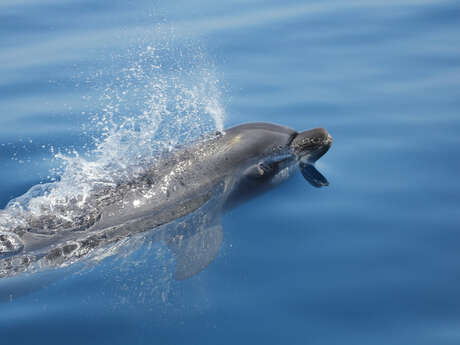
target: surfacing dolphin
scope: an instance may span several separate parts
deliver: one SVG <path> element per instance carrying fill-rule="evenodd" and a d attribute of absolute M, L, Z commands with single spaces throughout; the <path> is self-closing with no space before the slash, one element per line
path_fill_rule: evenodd
<path fill-rule="evenodd" d="M 314 163 L 327 152 L 332 143 L 332 138 L 324 128 L 318 128 L 298 133 L 291 128 L 269 123 L 247 123 L 205 137 L 189 145 L 163 154 L 149 167 L 129 181 L 121 181 L 114 186 L 94 188 L 91 196 L 85 204 L 80 216 L 67 220 L 52 215 L 28 216 L 24 225 L 11 229 L 0 229 L 0 277 L 7 277 L 45 267 L 64 266 L 84 258 L 88 258 L 97 251 L 112 246 L 133 235 L 151 230 L 149 236 L 165 242 L 176 258 L 175 278 L 179 280 L 188 278 L 199 272 L 213 260 L 219 251 L 223 237 L 220 219 L 221 214 L 248 199 L 264 192 L 289 177 L 297 165 L 307 182 L 316 187 L 326 186 L 329 182 L 314 168 Z M 77 207 L 78 200 L 68 200 L 68 207 Z"/>

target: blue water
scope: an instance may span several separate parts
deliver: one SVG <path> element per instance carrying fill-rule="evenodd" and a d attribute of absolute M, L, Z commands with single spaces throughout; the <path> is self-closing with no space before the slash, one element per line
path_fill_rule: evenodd
<path fill-rule="evenodd" d="M 216 128 L 222 118 L 225 127 L 248 121 L 276 122 L 301 130 L 322 126 L 335 138 L 332 148 L 317 164 L 331 184 L 328 188 L 314 189 L 298 174 L 277 189 L 224 215 L 224 243 L 218 258 L 199 275 L 180 283 L 171 279 L 174 266 L 169 253 L 142 247 L 125 258 L 110 257 L 90 267 L 67 268 L 57 272 L 58 279 L 37 274 L 17 282 L 17 291 L 26 291 L 29 284 L 43 282 L 44 287 L 0 305 L 0 344 L 276 344 L 460 344 L 460 183 L 457 176 L 460 169 L 460 4 L 455 1 L 405 0 L 301 2 L 297 1 L 112 1 L 108 2 L 40 0 L 16 1 L 2 0 L 0 8 L 0 207 L 35 185 L 60 177 L 63 167 L 55 152 L 90 154 L 96 145 L 94 139 L 104 137 L 104 126 L 93 122 L 107 114 L 107 99 L 119 90 L 131 90 L 124 71 L 138 64 L 163 76 L 157 81 L 149 71 L 134 82 L 144 91 L 128 94 L 112 117 L 115 122 L 126 116 L 135 120 L 142 112 L 146 95 L 156 95 L 158 83 L 178 76 L 190 88 L 204 80 L 205 86 L 197 98 L 213 101 Z M 173 98 L 171 124 L 177 129 L 179 119 L 193 108 L 178 111 Z M 159 52 L 154 68 L 141 58 L 148 47 Z"/>

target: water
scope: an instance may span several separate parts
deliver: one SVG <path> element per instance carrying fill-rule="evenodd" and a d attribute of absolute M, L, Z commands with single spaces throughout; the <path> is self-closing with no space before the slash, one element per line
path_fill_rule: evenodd
<path fill-rule="evenodd" d="M 117 344 L 259 343 L 276 344 L 458 344 L 460 340 L 458 199 L 459 143 L 460 6 L 455 1 L 336 1 L 322 2 L 270 1 L 194 2 L 186 1 L 95 4 L 91 2 L 29 0 L 21 3 L 5 0 L 0 6 L 0 111 L 1 207 L 36 184 L 64 176 L 88 179 L 80 170 L 95 158 L 100 172 L 122 172 L 119 164 L 134 161 L 137 154 L 146 156 L 159 145 L 163 148 L 188 139 L 180 135 L 192 126 L 192 133 L 249 121 L 276 122 L 301 130 L 322 125 L 334 136 L 334 146 L 317 164 L 330 182 L 329 188 L 313 189 L 298 174 L 274 191 L 250 202 L 223 217 L 224 245 L 218 257 L 205 271 L 187 281 L 176 282 L 171 278 L 175 264 L 169 252 L 158 244 L 104 260 L 89 267 L 77 265 L 48 275 L 38 274 L 17 283 L 16 291 L 25 291 L 33 282 L 47 287 L 1 305 L 0 328 L 1 344 L 22 343 Z M 132 75 L 139 92 L 126 82 Z M 71 167 L 55 157 L 59 151 Z M 154 114 L 163 114 L 161 129 Z M 168 96 L 184 96 L 181 101 Z"/>

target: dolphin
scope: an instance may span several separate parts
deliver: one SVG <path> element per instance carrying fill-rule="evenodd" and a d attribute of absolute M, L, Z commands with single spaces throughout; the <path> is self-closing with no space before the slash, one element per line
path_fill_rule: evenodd
<path fill-rule="evenodd" d="M 68 200 L 68 207 L 76 209 L 81 214 L 70 221 L 47 214 L 26 218 L 25 224 L 12 229 L 0 229 L 0 277 L 10 277 L 22 272 L 29 272 L 37 268 L 63 266 L 91 256 L 95 251 L 106 248 L 134 235 L 147 232 L 156 240 L 163 240 L 176 257 L 175 280 L 187 279 L 204 269 L 216 256 L 221 246 L 223 236 L 220 218 L 221 214 L 272 188 L 290 176 L 297 166 L 305 180 L 315 187 L 328 186 L 326 178 L 315 168 L 314 163 L 327 152 L 332 143 L 332 138 L 324 128 L 317 128 L 299 132 L 284 126 L 268 123 L 246 123 L 218 132 L 207 135 L 192 143 L 161 154 L 141 172 L 128 181 L 119 181 L 113 186 L 96 187 L 81 211 L 78 200 Z"/>

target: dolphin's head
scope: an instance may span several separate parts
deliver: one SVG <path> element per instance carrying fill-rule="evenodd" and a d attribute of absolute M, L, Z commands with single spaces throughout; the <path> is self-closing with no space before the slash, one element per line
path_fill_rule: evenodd
<path fill-rule="evenodd" d="M 297 134 L 293 139 L 290 144 L 290 150 L 293 154 L 298 160 L 306 161 L 310 163 L 313 163 L 326 153 L 329 149 L 332 143 L 332 138 L 328 132 L 323 128 L 316 128 L 310 130 L 304 131 Z"/>
<path fill-rule="evenodd" d="M 328 186 L 327 180 L 314 168 L 314 163 L 327 152 L 332 143 L 332 138 L 324 128 L 318 128 L 305 131 L 299 133 L 290 128 L 268 123 L 248 123 L 228 129 L 222 143 L 225 160 L 225 169 L 231 169 L 241 164 L 247 176 L 268 178 L 275 175 L 286 167 L 297 163 L 303 176 L 315 187 Z M 248 169 L 245 164 L 250 164 Z"/>
<path fill-rule="evenodd" d="M 315 187 L 321 187 L 326 186 L 329 184 L 326 178 L 314 167 L 314 163 L 327 152 L 332 144 L 332 138 L 328 132 L 323 128 L 317 128 L 309 130 L 297 134 L 292 140 L 290 144 L 290 150 L 297 161 L 300 170 L 305 179 L 312 185 Z"/>

